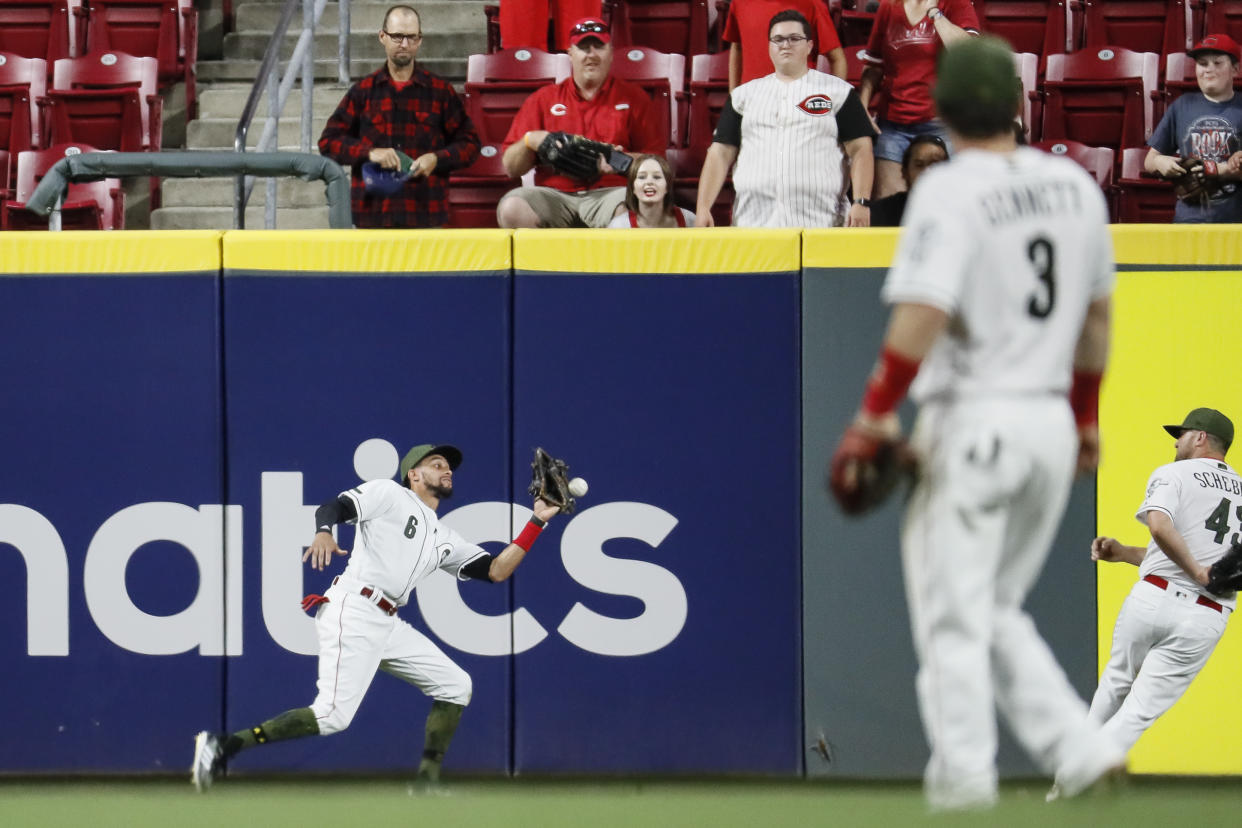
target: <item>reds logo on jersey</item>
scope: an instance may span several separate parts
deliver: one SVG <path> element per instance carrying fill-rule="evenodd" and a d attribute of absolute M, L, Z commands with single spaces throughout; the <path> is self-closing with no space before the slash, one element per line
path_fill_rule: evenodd
<path fill-rule="evenodd" d="M 832 113 L 833 107 L 833 102 L 828 96 L 821 94 L 814 94 L 806 98 L 797 104 L 797 107 L 808 114 L 815 116 L 819 116 Z"/>
<path fill-rule="evenodd" d="M 555 116 L 564 116 L 567 112 L 567 107 L 561 103 L 556 103 L 550 107 L 550 113 Z"/>

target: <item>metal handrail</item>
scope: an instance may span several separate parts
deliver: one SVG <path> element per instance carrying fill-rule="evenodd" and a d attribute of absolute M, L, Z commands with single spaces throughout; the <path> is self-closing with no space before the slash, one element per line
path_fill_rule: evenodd
<path fill-rule="evenodd" d="M 301 150 L 310 153 L 314 74 L 313 62 L 314 32 L 326 6 L 326 0 L 285 0 L 280 17 L 270 39 L 237 126 L 234 139 L 234 152 L 245 153 L 249 129 L 265 85 L 269 100 L 269 114 L 256 149 L 260 152 L 268 151 L 278 137 L 279 118 L 296 79 L 301 74 L 303 86 L 303 97 L 301 121 Z M 303 4 L 303 28 L 283 78 L 278 78 L 278 62 L 284 39 L 298 2 Z M 349 83 L 349 0 L 340 0 L 340 35 L 338 39 L 338 75 L 343 83 Z M 234 228 L 243 229 L 245 225 L 245 210 L 254 182 L 254 176 L 237 176 L 234 192 Z M 276 207 L 276 180 L 268 178 L 265 223 L 268 228 L 275 227 Z"/>

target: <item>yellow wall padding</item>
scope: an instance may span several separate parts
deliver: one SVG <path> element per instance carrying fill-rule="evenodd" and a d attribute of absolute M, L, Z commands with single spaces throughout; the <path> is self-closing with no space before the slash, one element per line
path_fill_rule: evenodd
<path fill-rule="evenodd" d="M 517 230 L 514 235 L 514 265 L 516 270 L 542 272 L 630 274 L 759 273 L 797 271 L 800 267 L 800 230 L 794 229 L 686 228 L 682 229 L 574 230 Z"/>
<path fill-rule="evenodd" d="M 286 273 L 303 272 L 330 273 L 489 272 L 511 270 L 511 230 L 456 230 L 402 230 L 230 231 L 224 236 L 224 268 L 233 271 Z"/>
<path fill-rule="evenodd" d="M 899 228 L 875 228 L 853 229 L 836 228 L 807 230 L 803 232 L 803 267 L 811 268 L 888 268 L 893 258 L 899 233 Z"/>
<path fill-rule="evenodd" d="M 1242 356 L 1236 321 L 1242 314 L 1242 273 L 1169 268 L 1128 272 L 1121 264 L 1115 293 L 1110 365 L 1104 381 L 1101 403 L 1102 463 L 1098 479 L 1098 532 L 1132 545 L 1147 545 L 1151 534 L 1133 516 L 1142 501 L 1148 477 L 1156 467 L 1174 460 L 1174 442 L 1160 425 L 1181 422 L 1188 410 L 1200 406 L 1217 407 L 1242 426 L 1242 385 L 1235 380 Z M 1235 709 L 1242 680 L 1242 633 L 1235 618 L 1206 666 L 1183 697 L 1142 736 L 1129 757 L 1131 772 L 1159 774 L 1242 774 L 1242 754 L 1220 730 L 1221 711 Z M 1200 229 L 1183 237 L 1180 228 L 1115 228 L 1118 246 L 1128 260 L 1151 264 L 1180 250 L 1184 264 L 1203 263 L 1237 245 L 1238 231 L 1222 224 L 1224 231 Z M 1124 563 L 1098 563 L 1098 638 L 1101 669 L 1109 657 L 1114 622 L 1121 604 L 1137 580 L 1137 568 Z M 1239 458 L 1227 457 L 1236 468 Z M 1185 247 L 1171 241 L 1180 237 Z M 1086 557 L 1089 549 L 1075 550 Z"/>
<path fill-rule="evenodd" d="M 219 271 L 221 235 L 219 231 L 66 231 L 62 232 L 13 231 L 0 234 L 0 274 L 13 275 L 58 274 L 150 274 Z"/>
<path fill-rule="evenodd" d="M 1114 225 L 1112 229 L 1116 260 L 1119 265 L 1168 265 L 1186 267 L 1197 267 L 1219 265 L 1237 269 L 1242 263 L 1242 234 L 1230 224 L 1209 224 L 1205 225 Z"/>

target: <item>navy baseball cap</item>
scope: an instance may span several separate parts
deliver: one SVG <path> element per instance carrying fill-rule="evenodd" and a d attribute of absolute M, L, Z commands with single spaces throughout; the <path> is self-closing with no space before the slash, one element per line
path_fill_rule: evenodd
<path fill-rule="evenodd" d="M 427 457 L 436 454 L 444 457 L 449 464 L 451 469 L 455 470 L 461 463 L 463 458 L 461 451 L 454 446 L 447 444 L 436 444 L 421 444 L 410 449 L 400 463 L 398 480 L 401 484 L 405 485 L 409 470 L 415 467 Z"/>
<path fill-rule="evenodd" d="M 387 198 L 392 197 L 400 193 L 405 184 L 411 177 L 410 169 L 413 165 L 413 159 L 404 153 L 396 151 L 400 162 L 400 168 L 395 170 L 384 168 L 374 162 L 368 162 L 363 164 L 361 169 L 366 193 Z"/>
<path fill-rule="evenodd" d="M 1230 419 L 1218 410 L 1207 408 L 1198 408 L 1191 411 L 1180 425 L 1168 425 L 1162 426 L 1168 433 L 1176 438 L 1180 437 L 1183 432 L 1190 430 L 1200 430 L 1219 438 L 1227 449 L 1231 446 L 1234 434 L 1234 426 Z"/>

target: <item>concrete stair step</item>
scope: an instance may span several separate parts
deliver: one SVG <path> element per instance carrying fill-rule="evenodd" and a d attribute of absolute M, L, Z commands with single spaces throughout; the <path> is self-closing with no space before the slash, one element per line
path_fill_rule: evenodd
<path fill-rule="evenodd" d="M 218 61 L 199 61 L 197 71 L 198 83 L 235 82 L 254 83 L 262 60 L 256 59 L 234 59 Z M 458 57 L 429 59 L 419 62 L 423 68 L 450 81 L 459 82 L 465 80 L 467 56 Z M 337 61 L 335 57 L 327 58 L 319 57 L 314 62 L 314 73 L 316 80 L 338 81 Z M 378 69 L 383 63 L 382 57 L 372 60 L 366 60 L 351 56 L 350 71 L 352 79 L 358 79 Z M 280 65 L 282 73 L 287 63 L 282 61 Z"/>
<path fill-rule="evenodd" d="M 486 32 L 471 32 L 441 34 L 424 42 L 418 56 L 419 61 L 481 53 L 486 50 Z M 246 59 L 261 60 L 271 39 L 270 31 L 239 31 L 224 36 L 223 49 L 225 59 Z M 383 46 L 374 33 L 352 32 L 349 38 L 351 60 L 366 60 L 378 65 L 384 62 L 386 56 Z M 336 31 L 327 32 L 319 30 L 314 37 L 314 53 L 316 58 L 332 58 L 339 53 L 339 37 Z M 285 61 L 291 57 L 301 32 L 286 34 L 280 58 Z"/>
<path fill-rule="evenodd" d="M 229 118 L 199 118 L 187 125 L 187 149 L 233 149 L 237 123 L 237 117 Z M 300 117 L 283 117 L 278 119 L 277 142 L 282 148 L 288 146 L 294 151 L 300 151 L 302 135 Z M 266 117 L 256 117 L 248 132 L 246 145 L 248 149 L 256 148 L 264 130 Z M 311 119 L 310 152 L 317 152 L 317 143 L 325 123 L 325 119 Z"/>
<path fill-rule="evenodd" d="M 219 84 L 199 93 L 199 118 L 220 118 L 237 120 L 244 108 L 250 92 L 250 85 L 230 85 Z M 340 84 L 326 83 L 316 83 L 314 87 L 312 116 L 319 122 L 326 122 L 348 89 Z M 287 99 L 282 116 L 292 118 L 299 118 L 302 110 L 302 95 L 300 86 L 294 88 Z M 267 118 L 267 97 L 265 93 L 259 99 L 255 118 Z"/>
<path fill-rule="evenodd" d="M 234 196 L 234 178 L 205 178 L 201 179 L 165 179 L 162 188 L 163 207 L 215 207 L 232 204 Z M 321 181 L 306 181 L 295 178 L 278 178 L 277 183 L 277 206 L 282 210 L 290 208 L 318 208 L 326 205 L 325 184 Z M 260 206 L 266 204 L 266 179 L 255 179 L 255 183 L 247 207 Z"/>
<path fill-rule="evenodd" d="M 414 7 L 419 11 L 425 32 L 431 40 L 440 34 L 457 31 L 477 31 L 486 34 L 485 2 L 481 0 L 421 0 Z M 273 32 L 278 21 L 283 2 L 246 2 L 236 6 L 236 31 Z M 350 2 L 350 31 L 378 33 L 382 25 L 384 12 L 393 4 L 387 2 Z M 330 2 L 326 6 L 318 26 L 320 31 L 339 29 L 339 4 Z M 299 11 L 290 24 L 290 29 L 301 28 L 301 15 Z"/>
<path fill-rule="evenodd" d="M 161 230 L 207 229 L 228 230 L 233 228 L 233 210 L 231 205 L 226 207 L 164 207 L 151 212 L 150 229 Z M 281 208 L 277 215 L 277 229 L 326 229 L 330 227 L 327 204 L 321 207 L 311 208 Z M 264 229 L 264 207 L 248 206 L 245 215 L 247 229 Z"/>

